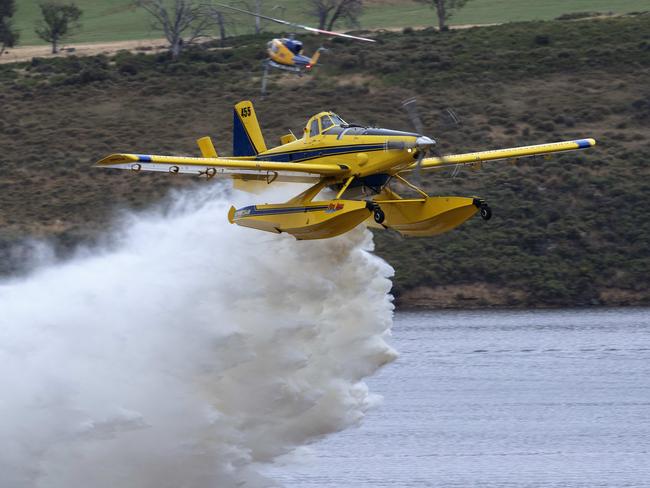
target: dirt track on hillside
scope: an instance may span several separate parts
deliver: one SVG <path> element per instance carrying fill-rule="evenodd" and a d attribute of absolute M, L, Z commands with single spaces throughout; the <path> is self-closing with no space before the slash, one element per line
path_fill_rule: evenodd
<path fill-rule="evenodd" d="M 63 45 L 58 54 L 51 54 L 51 46 L 22 46 L 8 50 L 0 56 L 0 63 L 7 63 L 28 61 L 35 57 L 51 58 L 54 57 L 65 57 L 73 55 L 82 56 L 86 56 L 102 54 L 112 55 L 121 50 L 149 52 L 155 52 L 166 49 L 167 40 L 163 39 L 149 39 L 145 40 L 139 40 L 104 42 L 90 43 L 68 44 Z"/>
<path fill-rule="evenodd" d="M 66 44 L 61 47 L 59 54 L 52 54 L 50 45 L 38 46 L 21 46 L 8 50 L 0 56 L 0 64 L 28 61 L 35 57 L 43 58 L 64 57 L 73 55 L 80 56 L 89 56 L 101 54 L 112 55 L 121 50 L 126 50 L 134 52 L 157 52 L 166 49 L 167 42 L 164 38 L 153 39 L 88 43 L 70 44 Z M 497 25 L 497 24 L 469 24 L 465 25 L 456 25 L 450 27 L 453 29 L 463 29 L 482 26 Z M 382 28 L 373 30 L 380 31 L 400 31 L 404 28 Z M 419 26 L 414 29 L 423 29 L 427 26 Z"/>

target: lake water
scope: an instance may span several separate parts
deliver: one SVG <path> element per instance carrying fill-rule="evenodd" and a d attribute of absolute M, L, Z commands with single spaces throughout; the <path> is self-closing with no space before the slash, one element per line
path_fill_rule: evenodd
<path fill-rule="evenodd" d="M 391 344 L 401 353 L 399 359 L 367 382 L 373 392 L 383 395 L 385 401 L 367 415 L 361 426 L 327 438 L 299 456 L 300 462 L 270 469 L 271 477 L 288 487 L 586 487 L 650 487 L 650 308 L 544 311 L 463 311 L 396 314 Z"/>

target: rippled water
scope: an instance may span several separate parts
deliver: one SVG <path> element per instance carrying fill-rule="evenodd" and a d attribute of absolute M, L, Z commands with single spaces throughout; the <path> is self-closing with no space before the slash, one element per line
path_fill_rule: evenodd
<path fill-rule="evenodd" d="M 272 476 L 287 487 L 455 487 L 650 487 L 650 309 L 610 309 L 602 310 L 430 312 L 426 313 L 400 313 L 396 316 L 392 343 L 401 357 L 369 382 L 371 390 L 384 396 L 383 404 L 368 414 L 360 428 L 342 432 L 314 445 L 310 453 L 303 454 L 283 467 L 271 469 Z"/>

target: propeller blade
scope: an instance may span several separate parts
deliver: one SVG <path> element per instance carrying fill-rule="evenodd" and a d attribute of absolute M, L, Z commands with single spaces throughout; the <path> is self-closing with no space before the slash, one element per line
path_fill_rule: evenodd
<path fill-rule="evenodd" d="M 415 97 L 402 101 L 402 108 L 406 111 L 413 126 L 418 134 L 422 134 L 424 132 L 423 125 L 418 112 L 417 105 L 417 101 Z"/>
<path fill-rule="evenodd" d="M 461 123 L 459 118 L 453 110 L 449 108 L 444 109 L 443 117 L 441 123 L 441 128 L 444 130 L 448 130 L 457 129 L 460 127 Z"/>
<path fill-rule="evenodd" d="M 217 3 L 215 5 L 226 8 L 274 22 L 299 28 L 312 32 L 357 40 L 376 43 L 376 40 L 342 33 L 323 30 L 300 24 L 295 23 L 281 19 L 279 19 L 256 13 L 228 5 Z"/>
<path fill-rule="evenodd" d="M 422 162 L 426 155 L 426 150 L 419 150 L 415 168 L 413 173 L 415 182 L 419 182 L 420 176 L 420 170 Z"/>
<path fill-rule="evenodd" d="M 428 137 L 422 135 L 424 131 L 423 124 L 418 112 L 417 103 L 417 99 L 413 97 L 402 102 L 402 107 L 407 113 L 412 124 L 416 131 L 420 136 L 416 140 L 414 147 L 418 148 L 417 158 L 415 167 L 413 171 L 415 180 L 419 182 L 419 176 L 422 162 L 428 153 L 430 153 L 444 162 L 447 158 L 437 148 L 436 141 Z M 444 111 L 445 122 L 451 127 L 456 128 L 460 125 L 460 121 L 458 117 L 452 109 L 447 108 Z M 456 166 L 451 177 L 455 177 L 460 167 Z"/>

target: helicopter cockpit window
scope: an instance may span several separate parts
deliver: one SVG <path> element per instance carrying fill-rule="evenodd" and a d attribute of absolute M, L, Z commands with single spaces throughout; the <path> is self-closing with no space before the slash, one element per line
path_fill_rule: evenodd
<path fill-rule="evenodd" d="M 319 134 L 318 120 L 316 119 L 314 119 L 311 124 L 310 127 L 310 137 L 313 137 Z"/>
<path fill-rule="evenodd" d="M 285 45 L 291 52 L 297 55 L 298 54 L 302 51 L 303 45 L 301 41 L 291 40 L 286 40 Z"/>

